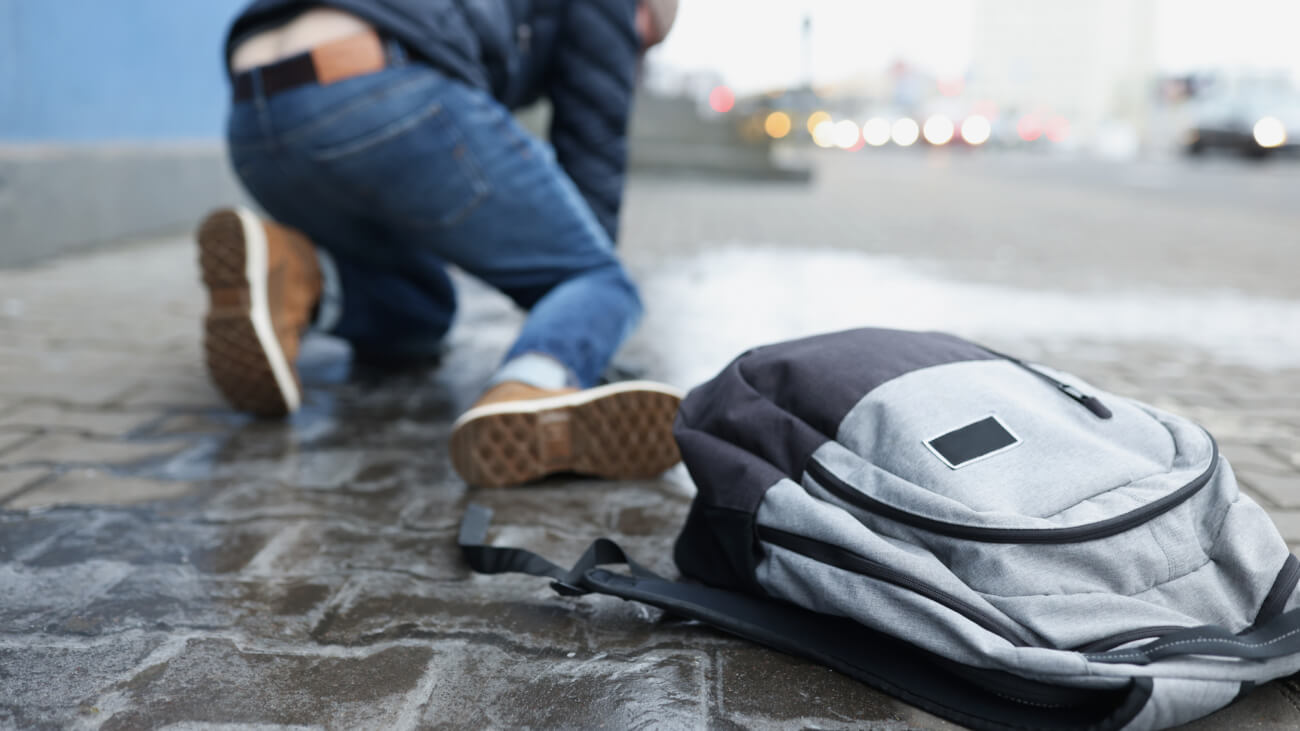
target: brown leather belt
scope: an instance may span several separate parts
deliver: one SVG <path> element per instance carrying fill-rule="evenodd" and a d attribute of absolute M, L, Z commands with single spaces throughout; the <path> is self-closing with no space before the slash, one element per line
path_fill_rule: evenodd
<path fill-rule="evenodd" d="M 263 66 L 238 73 L 232 79 L 234 100 L 239 101 L 251 100 L 257 87 L 255 77 L 260 76 L 263 95 L 270 96 L 300 86 L 312 83 L 325 85 L 385 69 L 390 65 L 384 38 L 374 31 L 366 31 L 361 33 L 326 43 L 300 54 Z"/>

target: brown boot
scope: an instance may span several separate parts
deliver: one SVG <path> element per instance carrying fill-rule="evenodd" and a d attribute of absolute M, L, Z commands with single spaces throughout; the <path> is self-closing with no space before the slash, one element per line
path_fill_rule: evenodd
<path fill-rule="evenodd" d="M 497 487 L 522 484 L 556 473 L 570 472 L 612 479 L 646 478 L 658 475 L 681 460 L 671 429 L 682 394 L 671 386 L 645 381 L 624 382 L 583 390 L 545 390 L 512 380 L 493 387 L 454 424 L 451 440 L 452 463 L 459 474 L 470 485 Z"/>
<path fill-rule="evenodd" d="M 235 409 L 263 416 L 280 416 L 296 411 L 301 402 L 301 385 L 295 365 L 302 333 L 307 327 L 322 290 L 322 276 L 313 246 L 301 233 L 262 219 L 245 209 L 215 211 L 206 218 L 197 232 L 202 279 L 209 292 L 210 304 L 205 323 L 204 347 L 208 370 L 216 386 Z"/>

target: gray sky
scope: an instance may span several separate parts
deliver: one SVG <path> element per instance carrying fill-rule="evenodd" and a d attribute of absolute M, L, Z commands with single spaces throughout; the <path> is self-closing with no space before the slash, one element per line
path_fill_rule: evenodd
<path fill-rule="evenodd" d="M 969 63 L 975 0 L 682 0 L 678 25 L 663 46 L 653 51 L 655 62 L 678 70 L 713 70 L 741 91 L 752 91 L 796 83 L 802 74 L 800 22 L 806 12 L 813 18 L 814 78 L 818 84 L 885 67 L 901 57 L 943 76 L 961 74 Z M 1288 68 L 1300 77 L 1300 0 L 1157 0 L 1156 61 L 1163 71 L 1181 71 L 1215 67 Z M 1045 2 L 1068 2 L 1074 0 L 1041 0 Z"/>

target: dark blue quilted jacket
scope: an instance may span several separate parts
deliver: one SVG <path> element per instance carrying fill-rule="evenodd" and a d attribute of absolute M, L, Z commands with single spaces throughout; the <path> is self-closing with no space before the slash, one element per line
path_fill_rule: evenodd
<path fill-rule="evenodd" d="M 632 101 L 639 47 L 634 21 L 636 0 L 254 0 L 235 22 L 228 35 L 227 50 L 249 34 L 282 21 L 308 7 L 326 5 L 349 11 L 401 40 L 444 73 L 487 91 L 512 110 L 547 96 L 555 109 L 549 137 L 560 163 L 577 186 L 612 239 L 616 237 L 626 164 L 626 130 Z"/>

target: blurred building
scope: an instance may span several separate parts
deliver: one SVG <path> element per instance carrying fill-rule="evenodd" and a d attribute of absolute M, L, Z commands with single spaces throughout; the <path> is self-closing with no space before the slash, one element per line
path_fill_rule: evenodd
<path fill-rule="evenodd" d="M 247 0 L 204 0 L 197 2 L 161 0 L 0 0 L 0 144 L 217 139 L 223 127 L 229 92 L 222 66 L 222 43 L 231 18 Z"/>
<path fill-rule="evenodd" d="M 967 91 L 971 98 L 991 101 L 1003 117 L 1037 114 L 1040 118 L 1065 117 L 1072 141 L 1090 143 L 1121 125 L 1139 136 L 1146 126 L 1155 70 L 1156 0 L 1095 0 L 1085 3 L 1045 2 L 1041 0 L 976 0 L 972 62 Z"/>
<path fill-rule="evenodd" d="M 230 94 L 222 63 L 224 34 L 242 0 L 0 0 L 0 266 L 19 264 L 64 251 L 124 238 L 186 230 L 209 208 L 237 200 L 240 193 L 229 171 L 221 138 Z"/>

